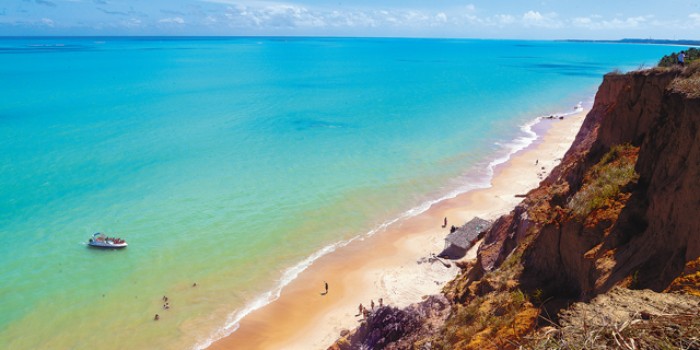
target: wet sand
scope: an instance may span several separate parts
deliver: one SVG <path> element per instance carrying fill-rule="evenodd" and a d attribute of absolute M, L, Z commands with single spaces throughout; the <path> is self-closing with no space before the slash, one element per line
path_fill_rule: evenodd
<path fill-rule="evenodd" d="M 524 194 L 536 186 L 560 160 L 573 141 L 588 110 L 559 120 L 544 119 L 534 127 L 540 137 L 529 147 L 513 155 L 509 161 L 497 167 L 490 188 L 471 191 L 436 204 L 424 213 L 398 222 L 373 236 L 357 240 L 317 260 L 283 290 L 279 299 L 245 317 L 236 332 L 212 344 L 208 349 L 325 349 L 337 339 L 341 330 L 355 328 L 362 318 L 356 316 L 360 302 L 368 308 L 371 300 L 378 305 L 378 299 L 383 298 L 384 304 L 402 307 L 418 301 L 425 295 L 438 293 L 444 284 L 456 275 L 458 269 L 453 265 L 448 269 L 438 262 L 432 263 L 425 261 L 432 253 L 438 254 L 444 246 L 444 239 L 451 225 L 459 226 L 476 216 L 492 220 L 509 211 L 522 200 L 515 194 Z M 324 290 L 324 280 L 329 283 L 328 295 L 320 295 Z M 449 220 L 446 228 L 441 227 L 446 216 Z"/>

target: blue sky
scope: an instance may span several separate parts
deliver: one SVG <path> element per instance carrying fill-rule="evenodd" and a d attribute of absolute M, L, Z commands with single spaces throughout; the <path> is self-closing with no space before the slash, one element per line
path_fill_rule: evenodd
<path fill-rule="evenodd" d="M 479 0 L 468 1 L 446 0 L 364 0 L 344 1 L 295 0 L 285 1 L 218 0 L 1 0 L 0 5 L 0 35 L 270 35 L 438 37 L 553 39 L 571 38 L 586 39 L 653 38 L 680 39 L 700 39 L 700 0 L 642 0 L 638 1 L 604 0 L 575 1 Z"/>

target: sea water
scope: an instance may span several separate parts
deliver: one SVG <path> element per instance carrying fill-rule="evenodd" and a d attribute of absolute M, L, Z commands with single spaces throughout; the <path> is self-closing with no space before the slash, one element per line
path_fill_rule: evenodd
<path fill-rule="evenodd" d="M 236 328 L 237 319 L 274 299 L 283 287 L 317 257 L 332 251 L 336 244 L 379 230 L 385 225 L 421 211 L 437 199 L 489 183 L 488 164 L 533 140 L 525 126 L 538 116 L 566 112 L 580 101 L 590 102 L 603 74 L 614 69 L 628 70 L 651 64 L 674 49 L 660 46 L 536 41 L 320 38 L 0 38 L 0 283 L 0 349 L 186 349 L 205 345 Z M 84 243 L 96 231 L 126 239 L 130 247 L 119 251 L 90 250 Z M 162 296 L 168 296 L 171 309 L 164 310 Z"/>

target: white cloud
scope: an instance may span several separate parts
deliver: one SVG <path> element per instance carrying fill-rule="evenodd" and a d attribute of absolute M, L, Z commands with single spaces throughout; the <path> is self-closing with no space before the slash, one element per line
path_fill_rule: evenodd
<path fill-rule="evenodd" d="M 49 27 L 53 27 L 55 26 L 55 22 L 51 19 L 47 18 L 41 18 L 40 23 L 44 25 Z"/>
<path fill-rule="evenodd" d="M 159 20 L 158 22 L 161 23 L 165 23 L 180 24 L 180 25 L 185 23 L 185 20 L 181 17 L 171 17 L 169 18 L 164 18 Z"/>
<path fill-rule="evenodd" d="M 652 17 L 654 16 L 649 16 L 647 17 L 643 16 L 640 16 L 636 17 L 630 17 L 623 21 L 624 25 L 631 27 L 636 27 L 643 23 L 647 21 L 647 19 Z"/>
<path fill-rule="evenodd" d="M 539 22 L 544 20 L 544 16 L 543 16 L 537 11 L 528 11 L 523 15 L 523 19 L 524 21 L 535 22 Z"/>
<path fill-rule="evenodd" d="M 557 19 L 558 15 L 553 12 L 545 14 L 542 14 L 538 11 L 534 11 L 530 10 L 522 15 L 521 21 L 523 25 L 527 27 L 534 26 L 534 27 L 557 28 L 562 26 L 562 23 Z"/>
<path fill-rule="evenodd" d="M 451 32 L 492 27 L 515 30 L 546 29 L 562 29 L 575 28 L 592 30 L 617 29 L 636 29 L 646 27 L 663 27 L 664 25 L 650 16 L 622 17 L 604 17 L 597 14 L 567 18 L 563 18 L 555 12 L 542 12 L 534 9 L 518 14 L 509 13 L 493 14 L 482 13 L 474 4 L 461 5 L 450 11 L 443 9 L 431 11 L 422 9 L 402 8 L 388 8 L 376 9 L 343 7 L 345 8 L 316 6 L 261 0 L 200 0 L 200 1 L 227 5 L 222 15 L 202 17 L 199 22 L 208 26 L 223 24 L 233 28 L 259 30 L 300 29 L 319 29 L 323 28 L 348 29 L 392 28 L 399 29 L 441 28 Z M 700 13 L 690 14 L 689 19 L 700 25 Z M 171 23 L 185 23 L 173 21 Z"/>
<path fill-rule="evenodd" d="M 127 20 L 123 20 L 120 22 L 122 26 L 129 28 L 136 28 L 141 26 L 142 22 L 140 19 L 135 18 L 131 18 Z"/>
<path fill-rule="evenodd" d="M 655 26 L 661 26 L 665 24 L 661 22 L 652 19 L 655 17 L 651 14 L 646 16 L 640 16 L 624 18 L 623 19 L 615 18 L 608 20 L 603 19 L 601 16 L 579 17 L 574 18 L 570 21 L 573 26 L 595 30 L 620 29 L 632 29 L 639 28 L 648 23 Z"/>
<path fill-rule="evenodd" d="M 306 7 L 296 5 L 272 3 L 268 3 L 264 6 L 254 6 L 238 5 L 227 9 L 225 15 L 229 20 L 230 25 L 236 27 L 254 26 L 259 27 L 290 28 L 299 27 L 322 27 L 327 25 L 326 21 L 324 17 L 310 11 Z"/>
<path fill-rule="evenodd" d="M 692 22 L 693 20 L 693 24 L 696 25 L 700 25 L 700 13 L 692 13 L 687 17 L 689 17 Z"/>
<path fill-rule="evenodd" d="M 374 28 L 383 26 L 394 27 L 411 27 L 415 28 L 444 26 L 451 22 L 451 17 L 444 12 L 435 12 L 412 9 L 355 10 L 328 10 L 320 8 L 309 8 L 299 5 L 267 2 L 239 4 L 227 8 L 224 15 L 229 26 L 239 28 L 253 27 L 262 28 L 347 28 Z M 225 2 L 229 0 L 209 0 L 217 2 Z"/>
<path fill-rule="evenodd" d="M 368 27 L 373 28 L 378 26 L 378 23 L 372 15 L 364 12 L 348 12 L 332 11 L 327 17 L 327 22 L 330 26 L 337 27 Z"/>
<path fill-rule="evenodd" d="M 441 12 L 436 15 L 435 16 L 435 20 L 439 22 L 443 23 L 447 22 L 448 19 L 446 14 L 443 12 Z"/>
<path fill-rule="evenodd" d="M 485 5 L 476 5 L 470 0 L 457 4 L 446 4 L 437 8 L 418 7 L 407 4 L 391 6 L 355 6 L 348 4 L 342 6 L 313 4 L 299 0 L 193 0 L 201 3 L 198 12 L 181 8 L 177 12 L 154 8 L 149 12 L 121 9 L 120 15 L 113 18 L 100 17 L 101 21 L 87 24 L 107 27 L 167 31 L 178 31 L 189 28 L 219 33 L 302 34 L 315 33 L 378 35 L 415 35 L 476 36 L 484 34 L 488 36 L 527 36 L 529 32 L 559 35 L 558 31 L 545 31 L 550 28 L 575 29 L 581 32 L 593 32 L 597 29 L 601 34 L 605 28 L 663 28 L 656 19 L 648 16 L 627 17 L 611 14 L 604 17 L 585 13 L 566 18 L 554 12 L 535 7 L 516 12 L 498 12 Z M 62 17 L 43 18 L 39 15 L 25 22 L 37 28 L 64 27 L 68 25 Z M 689 11 L 675 21 L 691 28 L 700 28 L 700 13 Z M 70 1 L 88 4 L 102 3 L 106 0 L 46 0 L 58 3 Z"/>
<path fill-rule="evenodd" d="M 28 28 L 24 32 L 51 33 L 58 28 L 76 33 L 82 27 L 127 28 L 123 33 L 135 33 L 134 29 L 143 28 L 144 33 L 180 33 L 189 32 L 199 34 L 324 35 L 439 36 L 543 38 L 554 37 L 610 38 L 621 37 L 684 37 L 700 27 L 700 10 L 690 5 L 676 6 L 676 15 L 646 7 L 628 8 L 616 6 L 595 6 L 596 10 L 571 12 L 571 8 L 557 2 L 542 0 L 518 6 L 500 6 L 501 2 L 449 1 L 417 2 L 413 1 L 337 2 L 298 0 L 188 0 L 181 4 L 165 1 L 65 0 L 23 0 L 28 4 L 43 4 L 48 6 L 31 6 L 32 11 L 20 12 L 8 5 L 6 11 L 0 4 L 0 21 L 9 25 Z M 76 13 L 85 13 L 85 18 L 74 17 Z"/>
<path fill-rule="evenodd" d="M 587 26 L 591 24 L 592 23 L 592 19 L 588 17 L 577 17 L 572 20 L 572 22 L 573 24 L 579 26 Z"/>
<path fill-rule="evenodd" d="M 515 22 L 515 18 L 511 15 L 505 14 L 499 14 L 494 17 L 495 22 L 497 22 L 499 24 L 505 25 L 510 24 Z"/>

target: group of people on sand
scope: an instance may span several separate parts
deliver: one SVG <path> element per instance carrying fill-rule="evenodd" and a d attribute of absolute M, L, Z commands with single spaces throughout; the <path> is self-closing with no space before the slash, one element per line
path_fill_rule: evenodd
<path fill-rule="evenodd" d="M 164 310 L 169 310 L 170 308 L 169 299 L 168 297 L 164 295 L 162 298 L 163 304 L 164 302 L 163 306 L 162 306 Z M 154 319 L 154 321 L 156 321 L 160 320 L 160 318 L 159 314 L 155 314 Z M 192 287 L 196 287 L 197 285 L 196 281 L 195 283 L 193 283 Z"/>
<path fill-rule="evenodd" d="M 369 309 L 365 307 L 364 307 L 362 303 L 359 304 L 358 309 L 359 313 L 354 316 L 362 316 L 364 320 L 365 319 L 369 316 L 370 312 L 374 311 L 375 307 L 375 304 L 373 298 L 370 303 L 370 307 Z M 379 298 L 378 301 L 378 307 L 383 307 L 383 298 Z"/>
<path fill-rule="evenodd" d="M 360 303 L 358 308 L 358 312 L 359 313 L 354 316 L 362 316 L 363 318 L 364 319 L 368 317 L 370 312 L 374 311 L 375 307 L 375 304 L 373 298 L 370 302 L 370 307 L 369 309 L 365 307 L 364 307 L 362 303 Z M 319 294 L 323 296 L 324 296 L 328 294 L 329 286 L 327 282 L 323 280 L 324 284 L 324 291 Z M 383 306 L 383 298 L 379 298 L 378 301 L 378 306 L 381 307 Z M 158 316 L 157 314 L 156 317 Z"/>
<path fill-rule="evenodd" d="M 358 312 L 359 313 L 354 316 L 362 316 L 363 318 L 364 319 L 368 317 L 370 312 L 374 311 L 375 307 L 375 304 L 373 298 L 370 302 L 370 307 L 369 309 L 365 307 L 364 307 L 362 303 L 360 303 L 358 308 Z M 328 294 L 329 286 L 327 282 L 323 280 L 324 284 L 324 291 L 319 294 L 323 296 L 324 296 Z M 379 298 L 378 301 L 378 306 L 381 307 L 383 306 L 383 298 Z M 446 217 L 445 219 L 445 225 L 446 223 Z"/>

